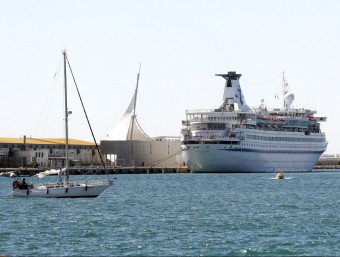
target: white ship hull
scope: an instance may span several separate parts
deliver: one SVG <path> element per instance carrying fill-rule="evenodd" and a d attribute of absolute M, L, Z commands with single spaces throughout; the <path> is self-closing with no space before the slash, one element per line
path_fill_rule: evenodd
<path fill-rule="evenodd" d="M 197 145 L 187 145 L 188 149 L 182 151 L 183 158 L 187 165 L 190 171 L 194 172 L 219 173 L 238 172 L 236 173 L 263 172 L 276 172 L 280 171 L 289 172 L 304 172 L 311 171 L 319 158 L 324 151 L 284 151 L 249 149 L 242 149 L 233 147 L 226 149 L 220 145 L 212 144 L 204 144 L 200 146 L 196 144 Z"/>

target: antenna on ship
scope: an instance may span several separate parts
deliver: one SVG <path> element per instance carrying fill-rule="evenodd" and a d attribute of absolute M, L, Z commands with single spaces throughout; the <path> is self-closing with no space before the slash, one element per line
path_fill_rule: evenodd
<path fill-rule="evenodd" d="M 283 105 L 285 108 L 285 97 L 286 95 L 289 91 L 289 86 L 286 79 L 285 74 L 284 70 L 283 72 L 282 70 L 282 80 L 280 89 L 278 89 L 275 95 L 275 98 L 280 101 L 280 100 L 282 96 Z"/>
<path fill-rule="evenodd" d="M 282 92 L 284 97 L 287 92 L 288 94 L 289 88 L 289 86 L 285 77 L 285 74 L 283 70 L 282 75 L 283 73 L 282 82 Z"/>

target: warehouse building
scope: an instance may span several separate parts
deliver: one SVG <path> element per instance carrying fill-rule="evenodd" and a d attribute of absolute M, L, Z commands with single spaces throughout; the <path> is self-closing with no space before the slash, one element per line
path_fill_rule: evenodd
<path fill-rule="evenodd" d="M 28 138 L 24 136 L 20 138 L 0 138 L 0 168 L 7 168 L 30 167 L 58 168 L 65 166 L 65 139 L 43 138 Z M 75 139 L 69 139 L 69 150 L 70 166 L 77 166 L 100 165 L 100 158 L 94 143 Z"/>

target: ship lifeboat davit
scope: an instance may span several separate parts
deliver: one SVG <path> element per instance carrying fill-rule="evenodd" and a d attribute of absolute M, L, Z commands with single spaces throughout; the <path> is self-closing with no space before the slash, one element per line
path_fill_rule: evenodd
<path fill-rule="evenodd" d="M 282 172 L 278 172 L 276 175 L 276 179 L 284 179 L 284 173 Z"/>

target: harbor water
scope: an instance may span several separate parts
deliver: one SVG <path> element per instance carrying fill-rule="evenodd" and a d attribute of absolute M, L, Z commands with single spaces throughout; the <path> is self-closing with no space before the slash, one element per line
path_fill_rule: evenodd
<path fill-rule="evenodd" d="M 12 179 L 0 177 L 0 217 L 1 221 L 0 236 L 0 255 L 9 256 L 281 256 L 340 256 L 340 172 L 324 171 L 307 173 L 289 173 L 284 180 L 273 179 L 276 174 L 163 174 L 115 175 L 116 179 L 114 185 L 97 198 L 86 199 L 49 199 L 15 198 L 11 196 Z M 51 176 L 48 180 L 56 179 Z"/>

